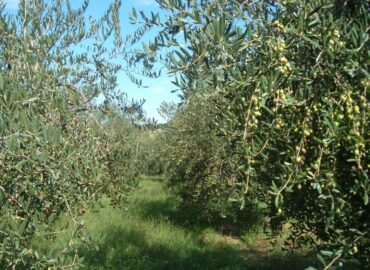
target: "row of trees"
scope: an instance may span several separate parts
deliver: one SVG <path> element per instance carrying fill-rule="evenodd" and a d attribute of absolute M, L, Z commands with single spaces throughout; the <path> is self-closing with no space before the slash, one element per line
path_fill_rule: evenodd
<path fill-rule="evenodd" d="M 132 11 L 132 21 L 160 29 L 158 36 L 146 47 L 150 55 L 156 53 L 164 60 L 170 72 L 177 74 L 175 85 L 180 89 L 183 102 L 164 134 L 168 145 L 164 154 L 169 158 L 168 180 L 179 191 L 184 203 L 197 208 L 208 217 L 220 216 L 241 219 L 239 209 L 267 204 L 266 215 L 272 219 L 292 223 L 292 237 L 320 249 L 318 256 L 325 269 L 341 265 L 354 258 L 369 266 L 370 251 L 369 164 L 369 96 L 370 79 L 368 70 L 369 52 L 369 6 L 367 1 L 358 0 L 268 1 L 211 0 L 207 1 L 157 0 L 166 16 L 137 17 L 136 11 Z M 162 51 L 169 47 L 173 49 L 164 58 Z"/>
<path fill-rule="evenodd" d="M 95 202 L 104 195 L 109 197 L 113 203 L 119 204 L 135 184 L 134 178 L 141 171 L 137 157 L 136 137 L 140 130 L 133 124 L 142 122 L 141 103 L 129 102 L 117 89 L 117 76 L 127 71 L 133 60 L 131 48 L 144 32 L 140 30 L 124 39 L 121 35 L 119 18 L 121 1 L 113 1 L 100 20 L 87 19 L 86 12 L 90 2 L 85 0 L 80 8 L 73 9 L 68 1 L 20 1 L 19 8 L 16 14 L 6 13 L 4 3 L 0 2 L 0 269 L 40 269 L 64 267 L 79 268 L 81 261 L 78 252 L 78 244 L 83 235 L 83 224 L 80 220 L 81 215 Z M 66 214 L 71 223 L 67 228 L 70 232 L 70 242 L 59 254 L 39 254 L 32 244 L 35 237 L 43 236 L 51 243 L 58 233 L 54 226 L 55 221 Z M 139 82 L 129 73 L 125 74 L 134 81 Z M 104 103 L 98 102 L 97 97 L 106 99 Z"/>

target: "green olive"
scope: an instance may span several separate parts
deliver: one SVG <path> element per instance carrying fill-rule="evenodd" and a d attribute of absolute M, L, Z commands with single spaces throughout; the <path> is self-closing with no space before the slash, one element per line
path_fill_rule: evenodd
<path fill-rule="evenodd" d="M 355 105 L 354 108 L 354 112 L 356 113 L 360 113 L 360 109 L 359 106 Z"/>

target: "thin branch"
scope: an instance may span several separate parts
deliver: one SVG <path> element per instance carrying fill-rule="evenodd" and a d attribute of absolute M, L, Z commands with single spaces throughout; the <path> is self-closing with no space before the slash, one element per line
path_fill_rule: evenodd
<path fill-rule="evenodd" d="M 332 265 L 343 255 L 343 252 L 340 252 L 324 269 L 325 270 L 329 270 Z"/>

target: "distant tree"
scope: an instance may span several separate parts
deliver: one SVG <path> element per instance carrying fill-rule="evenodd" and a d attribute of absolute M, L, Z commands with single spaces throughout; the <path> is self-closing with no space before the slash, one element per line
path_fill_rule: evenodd
<path fill-rule="evenodd" d="M 169 102 L 163 101 L 160 105 L 158 112 L 163 119 L 167 122 L 173 118 L 175 116 L 178 106 L 177 104 L 173 102 Z"/>

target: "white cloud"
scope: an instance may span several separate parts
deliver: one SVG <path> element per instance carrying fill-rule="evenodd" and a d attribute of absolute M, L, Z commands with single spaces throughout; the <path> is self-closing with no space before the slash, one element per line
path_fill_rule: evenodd
<path fill-rule="evenodd" d="M 146 6 L 146 7 L 154 5 L 156 3 L 155 0 L 136 0 L 137 4 L 140 6 Z"/>
<path fill-rule="evenodd" d="M 6 4 L 6 8 L 12 9 L 16 9 L 18 8 L 19 0 L 3 0 L 3 3 Z"/>
<path fill-rule="evenodd" d="M 156 93 L 163 93 L 165 91 L 164 87 L 160 86 L 152 88 L 150 88 L 149 91 Z"/>

